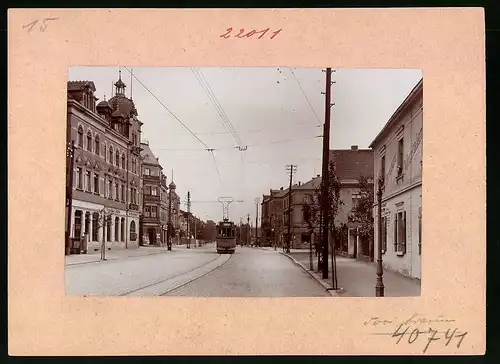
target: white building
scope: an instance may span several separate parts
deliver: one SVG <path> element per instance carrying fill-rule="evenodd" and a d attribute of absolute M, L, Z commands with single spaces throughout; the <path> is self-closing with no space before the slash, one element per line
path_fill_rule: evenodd
<path fill-rule="evenodd" d="M 108 102 L 105 100 L 96 105 L 95 87 L 92 81 L 68 81 L 67 113 L 68 123 L 67 139 L 76 144 L 73 171 L 68 172 L 73 174 L 71 223 L 70 237 L 85 240 L 87 251 L 96 251 L 101 249 L 134 248 L 138 246 L 138 237 L 141 196 L 140 191 L 142 187 L 140 173 L 141 169 L 140 148 L 139 144 L 142 122 L 137 119 L 137 113 L 133 101 L 125 96 L 125 86 L 120 76 L 115 85 L 115 94 Z"/>
<path fill-rule="evenodd" d="M 423 81 L 419 82 L 395 112 L 369 147 L 374 149 L 375 195 L 374 217 L 375 221 L 375 252 L 378 252 L 378 229 L 377 198 L 378 180 L 381 175 L 384 179 L 384 189 L 382 197 L 382 250 L 384 267 L 397 271 L 409 277 L 421 279 L 421 242 L 422 170 L 423 105 Z"/>

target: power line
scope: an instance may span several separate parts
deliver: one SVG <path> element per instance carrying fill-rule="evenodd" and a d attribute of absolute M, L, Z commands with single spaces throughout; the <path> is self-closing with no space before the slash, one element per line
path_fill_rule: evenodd
<path fill-rule="evenodd" d="M 125 66 L 124 67 L 146 90 L 164 107 L 181 125 L 192 135 L 208 150 L 209 148 L 204 142 L 185 125 L 168 107 L 140 80 Z"/>
<path fill-rule="evenodd" d="M 303 89 L 301 85 L 292 68 L 290 66 L 289 68 L 302 93 L 308 104 L 315 116 L 318 121 L 319 124 L 321 124 L 321 122 L 309 99 Z"/>
<path fill-rule="evenodd" d="M 212 156 L 214 163 L 216 169 L 220 180 L 222 186 L 223 183 L 219 168 L 218 167 L 215 157 L 213 150 L 210 150 L 210 152 Z"/>
<path fill-rule="evenodd" d="M 240 138 L 231 122 L 228 117 L 219 101 L 213 91 L 210 85 L 200 70 L 193 67 L 189 68 L 195 76 L 198 82 L 205 92 L 212 104 L 215 108 L 220 117 L 223 122 L 223 124 L 230 132 L 238 144 L 243 148 L 243 144 Z"/>

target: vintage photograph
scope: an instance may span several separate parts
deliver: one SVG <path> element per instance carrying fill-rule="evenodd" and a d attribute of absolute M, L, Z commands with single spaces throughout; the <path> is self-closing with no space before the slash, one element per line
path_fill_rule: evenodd
<path fill-rule="evenodd" d="M 421 296 L 422 220 L 423 75 L 421 69 L 366 69 L 270 67 L 137 67 L 124 65 L 111 67 L 73 67 L 68 70 L 67 95 L 66 211 L 65 232 L 65 294 L 102 296 L 343 297 Z"/>

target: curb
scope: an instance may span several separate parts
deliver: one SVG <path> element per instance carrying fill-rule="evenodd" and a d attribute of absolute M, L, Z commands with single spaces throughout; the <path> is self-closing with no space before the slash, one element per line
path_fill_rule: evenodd
<path fill-rule="evenodd" d="M 161 252 L 154 252 L 142 254 L 140 254 L 132 256 L 123 257 L 107 258 L 106 261 L 119 260 L 127 259 L 131 259 L 145 256 L 156 255 L 166 253 L 163 251 L 159 251 Z M 70 263 L 64 265 L 66 266 L 70 266 L 86 264 L 103 262 L 101 261 L 103 260 L 100 259 L 96 260 L 82 262 Z"/>
<path fill-rule="evenodd" d="M 336 297 L 340 297 L 340 296 L 336 291 L 328 289 L 330 288 L 323 280 L 316 276 L 316 274 L 305 267 L 299 262 L 294 258 L 288 254 L 283 252 L 278 252 L 281 254 L 287 257 L 300 267 L 305 271 L 313 278 L 324 287 L 331 296 Z"/>

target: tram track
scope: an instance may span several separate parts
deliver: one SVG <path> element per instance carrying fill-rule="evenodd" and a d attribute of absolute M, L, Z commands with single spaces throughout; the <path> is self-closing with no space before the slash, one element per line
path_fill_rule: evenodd
<path fill-rule="evenodd" d="M 170 292 L 194 281 L 210 273 L 226 264 L 231 259 L 232 253 L 227 260 L 223 260 L 221 264 L 217 264 L 212 268 L 205 272 L 205 270 L 212 265 L 216 261 L 224 258 L 224 254 L 218 254 L 217 257 L 201 265 L 194 268 L 175 275 L 159 279 L 154 282 L 129 290 L 120 293 L 118 296 L 126 296 L 133 295 L 150 296 L 148 295 L 164 296 Z M 189 277 L 196 271 L 204 272 L 203 273 L 192 278 Z M 169 286 L 169 282 L 171 286 L 167 289 L 159 289 L 162 287 Z M 143 294 L 138 294 L 136 293 L 143 291 Z"/>

